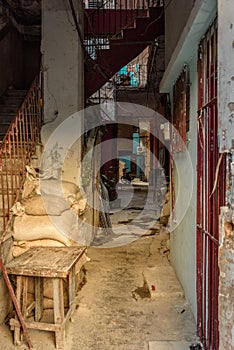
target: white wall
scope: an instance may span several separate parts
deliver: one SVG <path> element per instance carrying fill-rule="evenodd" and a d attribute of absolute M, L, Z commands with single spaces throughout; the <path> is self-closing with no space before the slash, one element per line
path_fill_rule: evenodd
<path fill-rule="evenodd" d="M 191 307 L 195 317 L 196 317 L 196 175 L 197 153 L 197 68 L 197 58 L 195 55 L 192 60 L 188 63 L 189 67 L 191 84 L 190 93 L 190 128 L 187 134 L 187 148 L 192 161 L 193 169 L 193 179 L 188 179 L 187 164 L 183 153 L 178 153 L 173 156 L 180 168 L 180 187 L 176 186 L 176 191 L 182 191 L 182 194 L 191 190 L 190 184 L 194 184 L 191 201 L 188 206 L 188 209 L 182 221 L 176 229 L 171 234 L 171 262 L 175 269 L 178 277 L 184 289 L 186 297 Z M 175 218 L 178 219 L 178 213 L 175 213 Z M 175 181 L 177 185 L 177 180 L 175 177 Z"/>

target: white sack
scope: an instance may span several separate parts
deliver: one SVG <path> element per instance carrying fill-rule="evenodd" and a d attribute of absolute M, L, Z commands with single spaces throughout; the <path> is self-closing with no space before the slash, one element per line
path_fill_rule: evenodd
<path fill-rule="evenodd" d="M 21 202 L 24 208 L 24 212 L 28 215 L 40 215 L 38 216 L 45 215 L 61 215 L 64 211 L 69 209 L 69 207 L 65 199 L 56 196 L 50 195 L 46 195 L 42 198 L 40 195 L 36 195 L 31 197 L 23 199 Z"/>
<path fill-rule="evenodd" d="M 66 245 L 71 245 L 70 239 L 68 238 L 71 230 L 76 219 L 75 214 L 70 210 L 63 212 L 61 216 L 31 216 L 24 214 L 23 216 L 15 218 L 13 226 L 13 235 L 14 239 L 20 241 L 24 240 L 28 241 L 42 239 L 50 239 L 58 241 L 63 243 Z"/>
<path fill-rule="evenodd" d="M 76 195 L 80 191 L 79 190 L 78 186 L 71 182 L 65 181 L 61 181 L 52 179 L 50 180 L 41 180 L 40 183 L 40 190 L 41 194 L 55 195 L 58 196 L 66 198 L 70 195 Z"/>

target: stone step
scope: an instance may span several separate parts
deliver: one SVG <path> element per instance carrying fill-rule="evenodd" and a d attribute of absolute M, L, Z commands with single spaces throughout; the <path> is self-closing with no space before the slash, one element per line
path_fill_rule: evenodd
<path fill-rule="evenodd" d="M 149 350 L 189 350 L 190 343 L 186 341 L 175 341 L 168 340 L 164 341 L 150 341 L 149 344 Z"/>
<path fill-rule="evenodd" d="M 151 296 L 151 298 L 172 297 L 184 297 L 184 292 L 180 283 L 179 282 L 173 269 L 170 265 L 166 266 L 157 266 L 146 268 L 143 272 L 144 277 L 148 286 Z"/>

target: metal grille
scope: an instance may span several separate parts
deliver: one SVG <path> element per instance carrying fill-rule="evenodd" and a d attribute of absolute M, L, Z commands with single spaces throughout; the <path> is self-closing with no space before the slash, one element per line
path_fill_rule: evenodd
<path fill-rule="evenodd" d="M 41 93 L 39 81 L 39 77 L 37 77 L 31 87 L 28 93 L 15 118 L 12 122 L 0 146 L 0 189 L 1 197 L 0 204 L 1 208 L 0 225 L 0 242 L 3 237 L 4 233 L 7 228 L 11 218 L 11 214 L 10 210 L 17 200 L 24 182 L 26 173 L 25 167 L 30 161 L 32 156 L 35 151 L 35 147 L 40 138 L 41 119 L 40 102 L 40 93 Z"/>
<path fill-rule="evenodd" d="M 85 0 L 84 3 L 85 9 L 84 26 L 85 40 L 84 45 L 88 43 L 89 47 L 92 40 L 95 46 L 95 36 L 98 39 L 105 36 L 110 39 L 112 37 L 117 38 L 117 37 L 121 38 L 121 29 L 129 27 L 134 28 L 136 17 L 145 17 L 149 15 L 148 13 L 149 9 L 153 7 L 158 8 L 159 12 L 158 15 L 161 16 L 161 12 L 164 5 L 163 1 L 155 0 L 120 0 L 112 1 L 114 0 L 98 1 L 89 1 Z"/>
<path fill-rule="evenodd" d="M 219 238 L 219 207 L 225 203 L 225 166 L 224 161 L 218 150 L 218 139 L 217 134 L 218 130 L 217 115 L 217 23 L 215 20 L 200 43 L 198 63 L 198 136 L 197 191 L 197 290 L 198 312 L 198 332 L 205 349 L 212 350 L 217 350 L 219 346 L 218 323 L 218 289 L 219 279 L 218 260 Z"/>

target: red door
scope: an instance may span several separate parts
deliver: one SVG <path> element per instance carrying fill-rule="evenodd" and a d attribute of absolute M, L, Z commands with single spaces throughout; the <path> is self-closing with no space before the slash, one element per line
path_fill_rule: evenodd
<path fill-rule="evenodd" d="M 200 44 L 198 60 L 198 149 L 197 172 L 197 183 L 198 187 L 197 194 L 197 294 L 198 316 L 198 333 L 205 349 L 212 350 L 219 350 L 218 322 L 218 294 L 219 276 L 218 261 L 219 239 L 219 212 L 220 206 L 224 204 L 225 196 L 225 170 L 224 161 L 219 153 L 218 146 L 217 103 L 217 27 L 215 21 L 210 27 Z"/>

